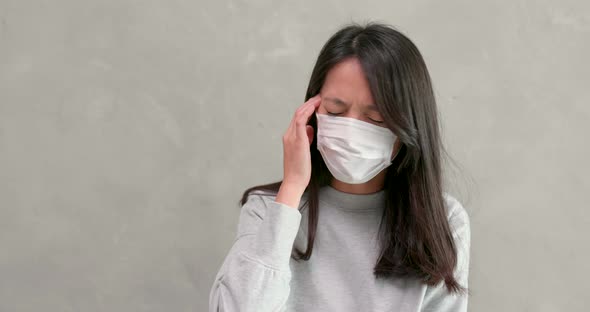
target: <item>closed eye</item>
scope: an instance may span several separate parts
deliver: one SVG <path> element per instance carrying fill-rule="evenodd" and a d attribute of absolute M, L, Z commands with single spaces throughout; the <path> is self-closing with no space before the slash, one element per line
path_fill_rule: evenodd
<path fill-rule="evenodd" d="M 369 117 L 367 118 L 373 122 L 380 124 L 382 124 L 385 122 L 383 121 L 375 120 Z M 327 111 L 326 111 L 328 115 L 330 115 L 337 116 L 343 114 L 341 113 L 334 113 Z"/>

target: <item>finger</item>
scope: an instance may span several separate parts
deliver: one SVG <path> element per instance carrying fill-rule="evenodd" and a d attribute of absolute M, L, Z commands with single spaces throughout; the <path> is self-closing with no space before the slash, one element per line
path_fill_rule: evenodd
<path fill-rule="evenodd" d="M 292 118 L 286 131 L 285 134 L 286 137 L 293 137 L 295 134 L 295 128 L 296 130 L 295 123 L 295 118 Z"/>
<path fill-rule="evenodd" d="M 309 99 L 306 103 L 308 103 L 313 106 L 317 107 L 321 102 L 321 96 L 322 95 L 318 94 L 317 95 Z"/>
<path fill-rule="evenodd" d="M 296 124 L 300 118 L 305 119 L 305 125 L 309 119 L 311 115 L 309 112 L 313 107 L 313 112 L 318 107 L 321 102 L 320 94 L 318 94 L 311 98 L 299 107 L 297 109 L 292 119 L 286 132 L 286 134 L 291 135 L 297 135 L 297 126 Z"/>
<path fill-rule="evenodd" d="M 307 137 L 306 128 L 306 126 L 311 116 L 316 110 L 316 104 L 311 105 L 313 106 L 309 106 L 298 114 L 296 121 L 295 119 L 296 134 L 300 137 Z"/>
<path fill-rule="evenodd" d="M 317 94 L 317 95 L 309 99 L 299 107 L 296 111 L 296 113 L 300 112 L 300 111 L 304 110 L 309 106 L 317 105 L 321 100 L 320 94 Z"/>
<path fill-rule="evenodd" d="M 298 109 L 296 113 L 294 118 L 306 118 L 301 116 L 303 115 L 307 116 L 310 113 L 309 110 L 314 110 L 318 107 L 321 102 L 321 98 L 317 94 L 316 96 L 311 98 L 302 106 Z"/>

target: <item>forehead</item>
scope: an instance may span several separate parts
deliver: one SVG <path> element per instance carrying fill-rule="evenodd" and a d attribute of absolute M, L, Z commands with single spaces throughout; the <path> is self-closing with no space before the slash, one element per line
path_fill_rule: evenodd
<path fill-rule="evenodd" d="M 349 58 L 340 62 L 330 69 L 326 76 L 325 81 L 321 89 L 322 97 L 335 97 L 353 105 L 369 105 L 375 103 L 367 80 L 360 63 L 357 58 Z"/>

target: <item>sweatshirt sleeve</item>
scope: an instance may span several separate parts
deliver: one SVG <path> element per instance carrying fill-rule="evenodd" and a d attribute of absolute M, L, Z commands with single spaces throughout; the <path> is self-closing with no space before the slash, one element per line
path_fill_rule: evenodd
<path fill-rule="evenodd" d="M 267 199 L 263 199 L 261 195 L 250 195 L 241 209 L 236 237 L 215 278 L 209 297 L 209 312 L 266 311 L 283 311 L 290 292 L 291 271 L 289 265 L 292 248 L 299 228 L 301 217 L 299 210 L 276 201 Z"/>
<path fill-rule="evenodd" d="M 468 288 L 468 280 L 470 256 L 470 222 L 468 214 L 461 204 L 454 197 L 447 197 L 447 202 L 449 203 L 451 212 L 449 222 L 454 240 L 455 240 L 457 249 L 457 265 L 454 271 L 454 275 L 458 283 L 463 287 Z M 464 294 L 449 294 L 444 282 L 442 282 L 434 286 L 428 286 L 425 294 L 421 311 L 426 312 L 466 312 L 468 304 L 468 293 Z"/>

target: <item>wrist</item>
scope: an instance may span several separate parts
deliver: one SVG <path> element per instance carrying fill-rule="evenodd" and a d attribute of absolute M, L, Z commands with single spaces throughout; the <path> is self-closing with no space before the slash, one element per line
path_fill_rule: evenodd
<path fill-rule="evenodd" d="M 305 188 L 298 185 L 287 183 L 282 183 L 280 187 L 275 201 L 284 204 L 293 208 L 298 209 L 299 203 L 302 196 L 305 190 Z"/>

